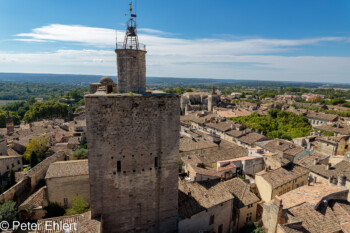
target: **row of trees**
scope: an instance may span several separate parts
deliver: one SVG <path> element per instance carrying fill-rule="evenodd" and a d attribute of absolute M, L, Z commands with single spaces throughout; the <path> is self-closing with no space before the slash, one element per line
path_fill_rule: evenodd
<path fill-rule="evenodd" d="M 308 136 L 312 130 L 312 128 L 306 117 L 289 112 L 283 111 L 276 109 L 271 109 L 268 111 L 268 115 L 264 116 L 257 113 L 254 113 L 250 115 L 237 118 L 228 118 L 231 120 L 238 122 L 242 124 L 246 127 L 261 132 L 265 135 L 271 138 L 281 138 L 291 140 L 294 138 Z"/>
<path fill-rule="evenodd" d="M 43 119 L 58 118 L 66 118 L 68 115 L 68 105 L 66 104 L 61 103 L 57 101 L 45 101 L 43 102 L 37 102 L 33 104 L 30 108 L 25 114 L 23 120 L 27 123 L 33 122 L 36 121 Z"/>

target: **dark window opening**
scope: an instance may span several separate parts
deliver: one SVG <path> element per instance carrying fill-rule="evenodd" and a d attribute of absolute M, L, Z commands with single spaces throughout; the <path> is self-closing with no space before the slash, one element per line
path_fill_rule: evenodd
<path fill-rule="evenodd" d="M 210 218 L 209 225 L 215 224 L 214 223 L 214 215 L 211 215 Z"/>
<path fill-rule="evenodd" d="M 158 165 L 158 157 L 155 157 L 154 160 L 154 165 L 157 169 Z"/>
<path fill-rule="evenodd" d="M 121 172 L 121 161 L 117 161 L 117 171 L 120 172 Z"/>
<path fill-rule="evenodd" d="M 223 225 L 221 225 L 223 224 L 219 225 L 218 229 L 218 233 L 222 233 L 223 231 Z"/>

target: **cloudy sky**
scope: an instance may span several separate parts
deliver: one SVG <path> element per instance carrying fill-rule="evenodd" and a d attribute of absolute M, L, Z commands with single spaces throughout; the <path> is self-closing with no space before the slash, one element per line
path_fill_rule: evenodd
<path fill-rule="evenodd" d="M 137 0 L 137 6 L 139 41 L 147 45 L 147 75 L 162 77 L 183 77 L 268 80 L 334 82 L 350 83 L 350 0 L 344 0 L 222 0 L 218 1 L 200 0 L 179 0 L 175 1 L 147 0 Z M 100 1 L 84 0 L 0 0 L 0 72 L 116 75 L 116 57 L 114 52 L 116 36 L 119 42 L 123 41 L 129 0 L 106 0 Z"/>

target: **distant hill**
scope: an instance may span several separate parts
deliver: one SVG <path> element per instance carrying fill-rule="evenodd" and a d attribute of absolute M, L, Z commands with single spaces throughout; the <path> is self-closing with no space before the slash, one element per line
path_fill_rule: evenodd
<path fill-rule="evenodd" d="M 297 82 L 275 81 L 246 80 L 220 79 L 192 78 L 180 78 L 158 77 L 147 77 L 147 85 L 153 87 L 161 86 L 162 87 L 173 87 L 180 86 L 185 87 L 198 86 L 207 87 L 213 85 L 218 87 L 231 86 L 260 87 L 289 87 L 293 86 L 295 87 L 316 88 L 320 87 L 327 88 L 350 88 L 350 84 L 321 83 L 309 82 Z M 87 86 L 91 83 L 100 81 L 98 80 L 103 76 L 99 75 L 83 75 L 61 74 L 46 74 L 24 73 L 0 73 L 0 82 L 41 83 L 55 83 L 69 85 Z M 116 81 L 116 76 L 112 76 L 111 77 Z"/>

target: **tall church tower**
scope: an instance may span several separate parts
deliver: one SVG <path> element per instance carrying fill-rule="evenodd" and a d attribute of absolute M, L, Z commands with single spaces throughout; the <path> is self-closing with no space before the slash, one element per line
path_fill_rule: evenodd
<path fill-rule="evenodd" d="M 132 14 L 127 26 L 126 36 L 122 47 L 117 47 L 118 83 L 118 93 L 108 92 L 106 87 L 101 84 L 95 93 L 85 96 L 87 127 L 87 131 L 90 189 L 90 193 L 92 217 L 101 217 L 103 232 L 132 232 L 169 233 L 177 231 L 178 199 L 178 164 L 180 117 L 180 105 L 179 96 L 167 94 L 151 94 L 145 92 L 145 48 L 138 43 L 135 18 L 136 14 Z"/>

